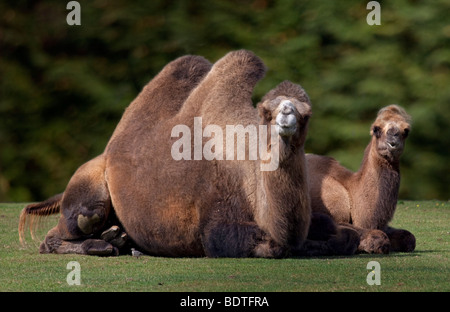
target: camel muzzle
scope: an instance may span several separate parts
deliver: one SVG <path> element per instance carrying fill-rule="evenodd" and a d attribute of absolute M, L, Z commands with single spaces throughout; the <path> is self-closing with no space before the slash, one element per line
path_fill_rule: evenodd
<path fill-rule="evenodd" d="M 289 100 L 285 100 L 280 103 L 279 108 L 279 112 L 276 118 L 276 125 L 277 131 L 280 136 L 292 136 L 296 132 L 297 128 L 296 123 L 297 125 L 297 120 L 294 114 L 295 108 L 293 104 Z"/>

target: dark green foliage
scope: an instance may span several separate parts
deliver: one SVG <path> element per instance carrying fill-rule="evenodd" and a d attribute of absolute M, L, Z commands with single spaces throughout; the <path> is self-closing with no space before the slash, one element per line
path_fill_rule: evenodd
<path fill-rule="evenodd" d="M 308 152 L 331 155 L 353 170 L 358 168 L 366 145 L 369 141 L 369 127 L 380 107 L 395 103 L 403 106 L 413 116 L 413 128 L 402 159 L 402 177 L 400 197 L 414 199 L 448 199 L 450 180 L 449 161 L 450 131 L 450 27 L 448 21 L 449 1 L 381 1 L 381 26 L 369 26 L 366 22 L 366 1 L 304 1 L 296 0 L 276 1 L 264 0 L 242 1 L 143 1 L 105 0 L 81 1 L 81 26 L 69 26 L 66 22 L 66 1 L 1 1 L 0 6 L 0 201 L 18 201 L 41 200 L 63 190 L 69 179 L 78 166 L 102 152 L 125 108 L 143 87 L 166 63 L 184 54 L 201 54 L 213 62 L 229 51 L 242 48 L 250 49 L 262 58 L 270 70 L 256 88 L 255 101 L 281 81 L 287 79 L 302 85 L 309 94 L 314 107 L 306 147 Z"/>

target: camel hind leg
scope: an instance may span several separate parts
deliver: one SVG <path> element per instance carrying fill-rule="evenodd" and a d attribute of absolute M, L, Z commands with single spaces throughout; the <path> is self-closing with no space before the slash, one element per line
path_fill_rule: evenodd
<path fill-rule="evenodd" d="M 95 234 L 100 233 L 108 218 L 111 208 L 111 201 L 104 174 L 105 162 L 105 157 L 101 155 L 86 163 L 77 170 L 69 182 L 61 201 L 60 206 L 61 216 L 56 227 L 50 230 L 44 240 L 40 247 L 40 253 L 53 253 L 62 254 L 71 253 L 93 255 L 114 255 L 118 253 L 116 248 L 105 240 L 93 238 Z"/>

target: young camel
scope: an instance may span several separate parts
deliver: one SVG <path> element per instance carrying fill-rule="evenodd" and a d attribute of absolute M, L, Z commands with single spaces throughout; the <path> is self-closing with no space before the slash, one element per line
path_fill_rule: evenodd
<path fill-rule="evenodd" d="M 390 105 L 380 110 L 370 130 L 372 138 L 365 151 L 361 167 L 355 174 L 342 166 L 334 158 L 310 154 L 306 155 L 312 210 L 318 213 L 324 213 L 332 216 L 335 221 L 345 226 L 350 226 L 358 231 L 360 235 L 360 243 L 358 250 L 370 253 L 387 253 L 391 251 L 400 251 L 409 252 L 415 249 L 415 236 L 408 231 L 389 227 L 388 223 L 392 220 L 396 207 L 400 182 L 399 159 L 403 151 L 407 137 L 411 127 L 411 119 L 404 109 L 396 105 Z"/>

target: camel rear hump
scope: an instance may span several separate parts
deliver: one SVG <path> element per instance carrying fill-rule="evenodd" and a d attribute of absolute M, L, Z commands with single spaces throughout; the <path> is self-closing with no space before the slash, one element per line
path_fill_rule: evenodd
<path fill-rule="evenodd" d="M 258 81 L 264 77 L 266 68 L 262 60 L 252 52 L 247 50 L 231 51 L 218 61 L 216 63 L 213 68 L 220 76 L 219 80 L 223 82 L 229 83 L 235 86 L 239 83 L 244 83 L 251 86 L 255 85 Z"/>
<path fill-rule="evenodd" d="M 244 50 L 230 52 L 216 62 L 208 74 L 186 100 L 180 113 L 181 119 L 183 119 L 187 116 L 201 116 L 207 120 L 209 115 L 216 123 L 220 116 L 233 116 L 240 113 L 244 109 L 253 109 L 253 104 L 251 99 L 254 88 L 257 82 L 264 77 L 266 69 L 264 64 L 260 58 L 256 56 L 253 52 Z M 239 121 L 234 118 L 235 122 Z"/>

